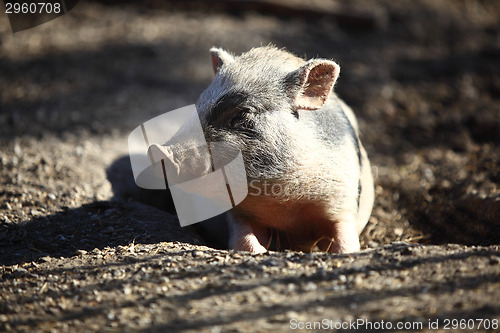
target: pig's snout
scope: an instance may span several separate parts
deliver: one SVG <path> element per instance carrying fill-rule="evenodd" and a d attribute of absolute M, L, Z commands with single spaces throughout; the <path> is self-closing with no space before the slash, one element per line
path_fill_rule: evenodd
<path fill-rule="evenodd" d="M 187 145 L 175 145 L 163 146 L 156 144 L 151 144 L 148 150 L 148 155 L 152 163 L 162 163 L 163 172 L 169 183 L 170 184 L 178 184 L 198 178 L 208 174 L 211 170 L 211 161 L 207 146 Z"/>
<path fill-rule="evenodd" d="M 148 155 L 150 159 L 151 163 L 160 163 L 163 159 L 163 165 L 165 168 L 166 175 L 179 176 L 180 174 L 180 164 L 178 160 L 176 160 L 173 152 L 171 147 L 167 146 L 161 146 L 157 144 L 152 144 L 148 150 Z"/>

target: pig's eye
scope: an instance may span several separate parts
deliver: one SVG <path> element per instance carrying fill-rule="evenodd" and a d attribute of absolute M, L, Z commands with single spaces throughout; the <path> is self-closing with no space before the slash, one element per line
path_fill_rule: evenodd
<path fill-rule="evenodd" d="M 241 108 L 236 110 L 235 111 L 233 115 L 229 120 L 228 123 L 229 127 L 234 128 L 246 127 L 248 124 L 248 117 L 247 117 L 250 112 L 250 110 Z"/>

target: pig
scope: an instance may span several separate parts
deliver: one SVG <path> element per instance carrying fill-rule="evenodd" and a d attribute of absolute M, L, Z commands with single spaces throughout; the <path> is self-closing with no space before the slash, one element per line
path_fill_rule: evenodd
<path fill-rule="evenodd" d="M 248 196 L 227 214 L 229 233 L 228 248 L 255 253 L 267 252 L 272 242 L 276 247 L 308 252 L 318 249 L 325 252 L 348 253 L 360 250 L 359 235 L 369 220 L 374 200 L 374 188 L 370 162 L 359 138 L 357 121 L 351 109 L 332 91 L 341 69 L 335 61 L 320 58 L 305 60 L 277 47 L 271 45 L 254 48 L 238 57 L 220 48 L 210 48 L 211 61 L 215 76 L 211 84 L 200 96 L 196 104 L 198 114 L 207 142 L 225 142 L 233 144 L 242 152 L 248 183 Z M 164 158 L 177 170 L 183 158 L 175 157 L 169 147 L 154 146 L 156 153 L 164 151 Z M 210 164 L 202 163 L 208 173 Z"/>

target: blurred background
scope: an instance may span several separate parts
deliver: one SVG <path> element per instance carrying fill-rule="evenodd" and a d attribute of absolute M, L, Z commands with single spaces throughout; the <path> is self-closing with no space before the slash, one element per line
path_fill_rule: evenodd
<path fill-rule="evenodd" d="M 499 244 L 500 237 L 500 2 L 495 0 L 405 0 L 293 1 L 106 1 L 82 1 L 66 15 L 38 27 L 13 34 L 5 13 L 0 13 L 0 206 L 2 229 L 0 239 L 12 237 L 10 225 L 30 221 L 60 210 L 116 197 L 120 186 L 109 186 L 105 170 L 127 155 L 127 134 L 142 122 L 170 110 L 194 103 L 213 77 L 208 50 L 215 45 L 237 54 L 258 46 L 272 43 L 305 58 L 320 57 L 333 59 L 341 65 L 341 74 L 335 90 L 354 110 L 360 123 L 361 137 L 371 159 L 376 180 L 376 202 L 372 217 L 362 236 L 363 247 L 371 247 L 399 240 L 424 243 Z M 124 170 L 121 179 L 124 183 L 132 181 Z"/>

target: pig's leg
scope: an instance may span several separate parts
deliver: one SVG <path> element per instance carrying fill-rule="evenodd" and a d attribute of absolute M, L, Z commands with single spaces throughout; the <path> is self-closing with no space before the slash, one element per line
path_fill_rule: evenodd
<path fill-rule="evenodd" d="M 361 233 L 368 221 L 371 214 L 374 201 L 374 185 L 371 167 L 365 151 L 361 145 L 360 145 L 362 157 L 363 158 L 360 182 L 361 187 L 360 202 L 358 210 L 358 232 Z"/>
<path fill-rule="evenodd" d="M 321 250 L 336 253 L 348 253 L 360 251 L 360 246 L 358 232 L 357 221 L 355 214 L 348 213 L 336 216 L 334 220 L 327 222 L 327 225 L 323 226 L 324 233 L 318 242 L 318 246 Z"/>
<path fill-rule="evenodd" d="M 351 203 L 350 207 L 340 212 L 335 212 L 327 215 L 332 216 L 329 222 L 321 226 L 324 239 L 321 239 L 318 243 L 319 248 L 324 251 L 340 253 L 345 253 L 356 252 L 360 250 L 359 235 L 363 230 L 367 223 L 371 213 L 374 199 L 374 187 L 370 164 L 363 146 L 360 144 L 362 159 L 362 168 L 360 178 L 361 191 L 357 210 L 353 203 L 357 201 L 356 199 L 347 200 Z M 335 202 L 331 202 L 334 208 Z M 318 234 L 318 238 L 322 236 Z"/>
<path fill-rule="evenodd" d="M 269 230 L 261 226 L 243 220 L 239 218 L 235 218 L 229 214 L 227 214 L 230 233 L 229 246 L 232 249 L 242 251 L 248 251 L 255 254 L 267 252 L 267 249 L 261 244 L 267 244 L 265 240 L 269 238 Z"/>

